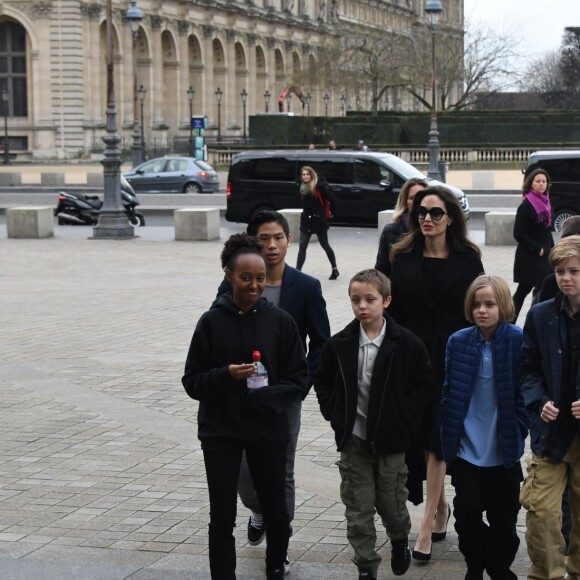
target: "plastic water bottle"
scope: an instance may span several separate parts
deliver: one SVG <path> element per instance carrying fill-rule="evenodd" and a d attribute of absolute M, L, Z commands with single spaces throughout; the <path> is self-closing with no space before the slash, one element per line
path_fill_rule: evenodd
<path fill-rule="evenodd" d="M 252 352 L 252 356 L 253 362 L 256 367 L 256 371 L 254 374 L 247 378 L 247 385 L 248 389 L 257 389 L 262 388 L 268 386 L 268 374 L 266 369 L 261 361 L 261 352 L 257 350 Z"/>

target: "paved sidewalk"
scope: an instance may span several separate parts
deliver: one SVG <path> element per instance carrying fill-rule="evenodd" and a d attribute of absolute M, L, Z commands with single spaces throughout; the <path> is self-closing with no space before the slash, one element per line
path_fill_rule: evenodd
<path fill-rule="evenodd" d="M 221 240 L 209 242 L 174 242 L 172 228 L 142 227 L 135 241 L 88 240 L 93 229 L 81 227 L 56 227 L 54 240 L 7 240 L 5 225 L 0 225 L 0 434 L 0 579 L 5 580 L 209 579 L 207 548 L 208 499 L 202 457 L 196 435 L 196 403 L 186 396 L 180 381 L 193 326 L 211 302 L 221 278 L 219 255 L 225 238 L 243 227 L 222 222 Z M 291 580 L 357 578 L 346 539 L 333 434 L 319 414 L 314 394 L 305 400 L 297 458 L 297 512 L 290 546 Z M 374 266 L 378 237 L 375 229 L 334 228 L 329 232 L 342 276 L 329 282 L 330 266 L 317 242 L 310 245 L 304 271 L 320 277 L 334 333 L 352 318 L 347 296 L 347 280 L 360 268 Z M 451 521 L 447 541 L 434 545 L 432 561 L 423 567 L 414 563 L 405 577 L 462 580 L 465 570 Z M 237 531 L 238 579 L 264 578 L 264 547 L 250 547 L 245 538 L 246 510 L 241 507 Z M 485 269 L 510 280 L 515 247 L 483 247 Z M 384 531 L 378 533 L 384 559 L 379 578 L 392 578 L 389 564 L 390 550 Z M 514 571 L 523 578 L 529 564 L 522 541 Z M 419 526 L 423 506 L 412 508 L 413 539 Z M 289 264 L 296 262 L 296 244 L 289 249 Z M 474 240 L 482 244 L 483 232 L 474 232 Z M 523 533 L 524 513 L 520 512 L 520 529 Z"/>

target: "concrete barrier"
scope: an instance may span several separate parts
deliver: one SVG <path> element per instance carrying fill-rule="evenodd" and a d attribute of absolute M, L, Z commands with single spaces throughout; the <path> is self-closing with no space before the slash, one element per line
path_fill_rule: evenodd
<path fill-rule="evenodd" d="M 51 207 L 38 207 L 23 207 L 7 208 L 6 213 L 7 238 L 46 238 L 54 236 L 54 209 Z"/>
<path fill-rule="evenodd" d="M 383 230 L 385 226 L 392 223 L 393 221 L 394 210 L 386 210 L 378 212 L 378 234 L 379 240 Z"/>
<path fill-rule="evenodd" d="M 91 173 L 86 174 L 87 180 L 87 187 L 103 188 L 104 184 L 104 177 L 103 173 Z"/>
<path fill-rule="evenodd" d="M 515 211 L 493 211 L 485 214 L 485 244 L 489 246 L 494 246 L 517 245 L 513 235 L 513 230 L 516 213 Z"/>
<path fill-rule="evenodd" d="M 46 173 L 42 172 L 41 175 L 41 186 L 48 187 L 52 187 L 65 188 L 65 174 L 61 172 L 57 173 Z"/>
<path fill-rule="evenodd" d="M 302 213 L 302 209 L 288 208 L 290 209 L 285 209 L 279 210 L 279 213 L 284 216 L 287 220 L 289 224 L 290 235 L 296 244 L 299 242 L 300 234 L 300 218 Z"/>
<path fill-rule="evenodd" d="M 22 184 L 21 173 L 0 173 L 0 186 L 19 186 Z"/>
<path fill-rule="evenodd" d="M 175 210 L 174 215 L 175 240 L 182 241 L 197 241 L 201 240 L 206 241 L 220 238 L 220 209 L 207 207 L 205 208 L 186 208 Z"/>

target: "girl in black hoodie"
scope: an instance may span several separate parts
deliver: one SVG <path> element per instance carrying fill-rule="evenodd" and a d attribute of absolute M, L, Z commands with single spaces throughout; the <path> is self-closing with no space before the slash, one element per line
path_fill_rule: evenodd
<path fill-rule="evenodd" d="M 245 234 L 235 234 L 226 242 L 221 256 L 222 266 L 232 287 L 232 294 L 223 295 L 212 309 L 202 315 L 196 327 L 190 346 L 182 382 L 188 395 L 200 402 L 198 416 L 198 434 L 204 456 L 210 501 L 209 545 L 210 568 L 213 579 L 228 580 L 235 579 L 236 558 L 233 531 L 236 515 L 238 476 L 243 449 L 246 454 L 260 503 L 268 536 L 266 555 L 267 578 L 283 578 L 290 530 L 285 498 L 285 470 L 288 433 L 287 408 L 308 391 L 308 370 L 304 352 L 297 328 L 291 316 L 261 296 L 265 283 L 265 266 L 261 247 L 255 239 Z M 268 372 L 268 386 L 248 392 L 247 379 L 257 371 L 251 357 L 254 351 L 260 351 L 262 362 Z"/>

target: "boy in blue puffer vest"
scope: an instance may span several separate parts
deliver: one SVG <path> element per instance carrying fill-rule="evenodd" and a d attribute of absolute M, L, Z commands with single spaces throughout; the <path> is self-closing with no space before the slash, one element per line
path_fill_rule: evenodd
<path fill-rule="evenodd" d="M 509 288 L 505 280 L 496 276 L 481 275 L 474 280 L 467 291 L 465 301 L 465 317 L 476 325 L 456 332 L 449 339 L 446 352 L 446 375 L 440 409 L 441 442 L 446 464 L 453 464 L 454 506 L 455 528 L 458 534 L 459 546 L 467 565 L 466 580 L 481 580 L 485 570 L 493 580 L 515 579 L 516 575 L 510 570 L 519 546 L 516 524 L 520 507 L 519 498 L 520 483 L 523 479 L 520 459 L 523 454 L 529 419 L 519 385 L 519 373 L 522 329 L 507 322 L 513 318 L 514 309 Z M 482 519 L 485 510 L 488 524 Z"/>

